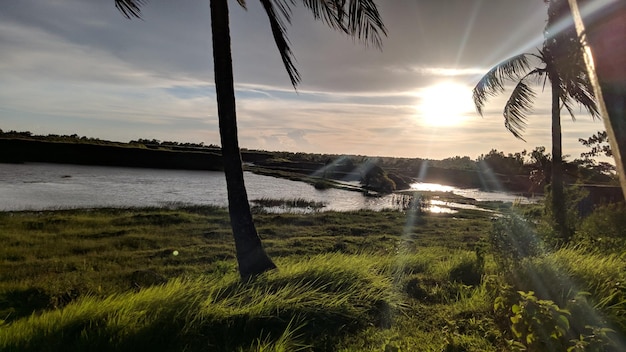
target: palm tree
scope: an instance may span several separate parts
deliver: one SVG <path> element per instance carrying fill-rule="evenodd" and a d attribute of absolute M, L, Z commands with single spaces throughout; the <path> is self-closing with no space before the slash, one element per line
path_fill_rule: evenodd
<path fill-rule="evenodd" d="M 504 92 L 506 83 L 514 83 L 515 87 L 505 105 L 503 113 L 505 126 L 515 137 L 523 140 L 522 135 L 525 129 L 527 116 L 530 112 L 536 95 L 532 85 L 545 85 L 549 80 L 551 91 L 552 151 L 552 160 L 550 190 L 551 194 L 551 208 L 554 213 L 555 229 L 563 241 L 569 240 L 571 232 L 566 223 L 566 212 L 564 198 L 561 123 L 561 111 L 564 106 L 574 120 L 573 103 L 580 103 L 594 118 L 599 116 L 591 85 L 585 68 L 580 45 L 573 27 L 554 30 L 557 22 L 564 17 L 563 6 L 568 6 L 564 0 L 550 1 L 548 9 L 548 24 L 543 48 L 536 53 L 525 53 L 514 56 L 498 64 L 483 76 L 473 90 L 473 98 L 477 111 L 482 115 L 485 102 L 489 96 L 494 96 Z"/>
<path fill-rule="evenodd" d="M 229 214 L 234 237 L 239 271 L 241 278 L 245 279 L 276 267 L 265 251 L 254 225 L 243 177 L 242 163 L 238 141 L 230 36 L 228 0 L 210 0 L 211 22 L 213 45 L 214 76 L 216 88 L 219 124 L 224 170 L 227 183 Z M 386 30 L 376 6 L 372 0 L 302 0 L 302 4 L 311 11 L 315 19 L 323 21 L 332 28 L 381 48 L 381 34 L 386 35 Z M 300 80 L 300 76 L 293 62 L 293 57 L 286 34 L 286 24 L 290 23 L 291 10 L 294 0 L 259 0 L 267 14 L 274 39 L 291 82 L 295 89 Z M 141 17 L 140 6 L 144 5 L 145 0 L 115 0 L 115 5 L 126 18 Z M 238 4 L 245 8 L 245 0 L 237 0 Z"/>

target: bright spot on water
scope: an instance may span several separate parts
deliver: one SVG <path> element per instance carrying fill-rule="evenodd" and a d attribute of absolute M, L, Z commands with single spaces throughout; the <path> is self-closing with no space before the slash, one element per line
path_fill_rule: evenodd
<path fill-rule="evenodd" d="M 435 191 L 444 192 L 451 192 L 457 188 L 450 186 L 449 186 L 433 183 L 423 183 L 419 182 L 421 183 L 414 183 L 410 185 L 410 186 L 412 190 L 421 191 L 426 191 L 437 192 Z"/>
<path fill-rule="evenodd" d="M 427 211 L 433 213 L 435 213 L 444 214 L 442 213 L 451 214 L 459 212 L 455 210 L 450 208 L 437 206 L 438 205 L 431 205 L 427 207 Z"/>

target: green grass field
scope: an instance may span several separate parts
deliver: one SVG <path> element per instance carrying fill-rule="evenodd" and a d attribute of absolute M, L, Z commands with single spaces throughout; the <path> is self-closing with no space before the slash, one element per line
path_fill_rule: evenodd
<path fill-rule="evenodd" d="M 484 243 L 492 227 L 493 213 L 465 209 L 455 214 L 412 214 L 398 211 L 320 212 L 309 214 L 255 214 L 255 222 L 266 249 L 280 268 L 246 283 L 238 280 L 232 237 L 226 210 L 212 207 L 183 207 L 179 208 L 74 210 L 0 213 L 0 350 L 5 351 L 384 351 L 491 351 L 514 350 L 514 336 L 505 320 L 514 313 L 493 309 L 497 297 L 507 296 L 506 276 L 496 265 Z M 561 291 L 575 287 L 590 305 L 579 307 L 598 328 L 611 327 L 616 341 L 624 331 L 626 283 L 624 256 L 600 254 L 574 248 L 568 248 L 527 261 L 519 272 L 520 290 L 535 290 L 536 273 L 556 275 Z M 571 294 L 565 292 L 562 300 L 569 301 Z"/>

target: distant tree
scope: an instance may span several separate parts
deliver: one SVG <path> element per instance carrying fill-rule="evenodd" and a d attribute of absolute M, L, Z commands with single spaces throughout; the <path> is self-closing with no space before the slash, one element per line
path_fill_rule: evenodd
<path fill-rule="evenodd" d="M 221 140 L 223 165 L 226 178 L 230 218 L 234 237 L 240 276 L 246 278 L 273 269 L 275 265 L 266 253 L 255 228 L 244 183 L 242 161 L 238 141 L 230 33 L 228 0 L 210 0 L 214 72 L 218 109 L 219 129 Z M 386 35 L 386 30 L 373 0 L 330 0 L 324 1 L 302 0 L 302 4 L 312 12 L 314 18 L 323 21 L 332 28 L 343 32 L 352 37 L 368 41 L 380 48 L 381 43 L 381 33 Z M 275 43 L 294 89 L 300 81 L 300 76 L 295 66 L 286 33 L 286 25 L 290 22 L 293 0 L 259 0 L 268 17 Z M 141 16 L 140 7 L 146 0 L 115 0 L 115 6 L 128 18 Z M 237 0 L 238 4 L 245 8 L 246 0 Z"/>
<path fill-rule="evenodd" d="M 581 153 L 580 164 L 585 167 L 607 175 L 614 175 L 616 171 L 616 166 L 606 162 L 598 162 L 594 159 L 599 156 L 611 157 L 613 156 L 613 152 L 609 143 L 607 131 L 599 131 L 587 139 L 579 138 L 579 142 L 583 145 L 591 149 L 590 151 Z"/>
<path fill-rule="evenodd" d="M 563 241 L 568 241 L 571 235 L 566 224 L 566 212 L 564 208 L 563 164 L 562 158 L 561 109 L 565 107 L 574 120 L 573 103 L 581 104 L 594 117 L 599 117 L 595 100 L 582 55 L 582 49 L 570 17 L 569 6 L 566 0 L 548 1 L 548 24 L 546 28 L 543 48 L 536 53 L 526 53 L 514 56 L 498 64 L 482 77 L 473 90 L 473 98 L 477 111 L 482 115 L 487 98 L 504 92 L 506 84 L 510 82 L 516 84 L 504 108 L 503 114 L 506 128 L 516 137 L 523 140 L 522 135 L 526 125 L 527 116 L 531 111 L 536 94 L 530 85 L 550 83 L 552 102 L 552 160 L 550 189 L 552 206 L 555 217 L 555 229 Z"/>
<path fill-rule="evenodd" d="M 499 173 L 512 175 L 519 174 L 524 166 L 524 158 L 525 152 L 505 155 L 503 152 L 493 149 L 486 155 L 481 154 L 476 161 L 486 163 L 494 172 Z"/>
<path fill-rule="evenodd" d="M 587 158 L 588 157 L 595 157 L 603 155 L 604 156 L 609 157 L 613 156 L 612 150 L 609 143 L 608 136 L 606 131 L 599 131 L 587 139 L 579 138 L 579 142 L 585 146 L 591 148 L 590 152 L 585 152 L 581 153 L 581 157 Z"/>

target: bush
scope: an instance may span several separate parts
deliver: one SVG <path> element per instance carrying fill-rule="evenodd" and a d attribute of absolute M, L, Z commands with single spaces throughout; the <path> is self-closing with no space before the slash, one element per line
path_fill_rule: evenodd
<path fill-rule="evenodd" d="M 489 246 L 496 262 L 503 270 L 509 271 L 523 259 L 529 257 L 537 256 L 543 253 L 542 241 L 538 237 L 535 232 L 532 224 L 518 216 L 513 214 L 508 216 L 497 219 L 494 223 L 488 238 Z"/>
<path fill-rule="evenodd" d="M 554 245 L 561 245 L 569 242 L 572 238 L 574 234 L 581 224 L 580 206 L 582 201 L 588 196 L 589 192 L 577 186 L 571 186 L 564 189 L 564 203 L 566 220 L 565 227 L 566 238 L 557 231 L 557 226 L 555 220 L 555 211 L 551 206 L 552 203 L 551 198 L 552 197 L 551 192 L 546 192 L 546 197 L 544 201 L 545 209 L 544 225 L 547 225 L 547 229 L 543 230 L 547 236 L 543 239 Z"/>
<path fill-rule="evenodd" d="M 568 317 L 571 315 L 567 310 L 562 309 L 553 302 L 549 300 L 541 300 L 534 296 L 534 292 L 523 292 L 519 291 L 520 301 L 511 307 L 512 315 L 510 319 L 511 323 L 511 330 L 517 342 L 513 346 L 522 350 L 535 351 L 554 351 L 565 350 L 568 343 L 566 336 L 570 326 Z"/>
<path fill-rule="evenodd" d="M 580 230 L 576 233 L 574 239 L 578 242 L 603 251 L 622 251 L 626 242 L 626 204 L 622 203 L 615 203 L 602 206 L 595 209 L 593 213 L 583 220 Z"/>
<path fill-rule="evenodd" d="M 624 258 L 616 254 L 591 253 L 573 248 L 564 248 L 540 257 L 525 258 L 505 277 L 489 276 L 485 282 L 487 290 L 494 300 L 494 313 L 503 330 L 511 330 L 511 337 L 517 342 L 512 346 L 531 350 L 551 350 L 546 346 L 563 345 L 557 350 L 586 351 L 622 351 L 623 341 L 626 331 L 626 276 L 624 272 Z M 571 316 L 567 325 L 556 326 L 563 320 L 562 316 Z M 531 331 L 550 331 L 549 337 Z M 549 329 L 559 329 L 563 331 L 553 331 Z M 526 336 L 532 333 L 530 339 Z"/>

